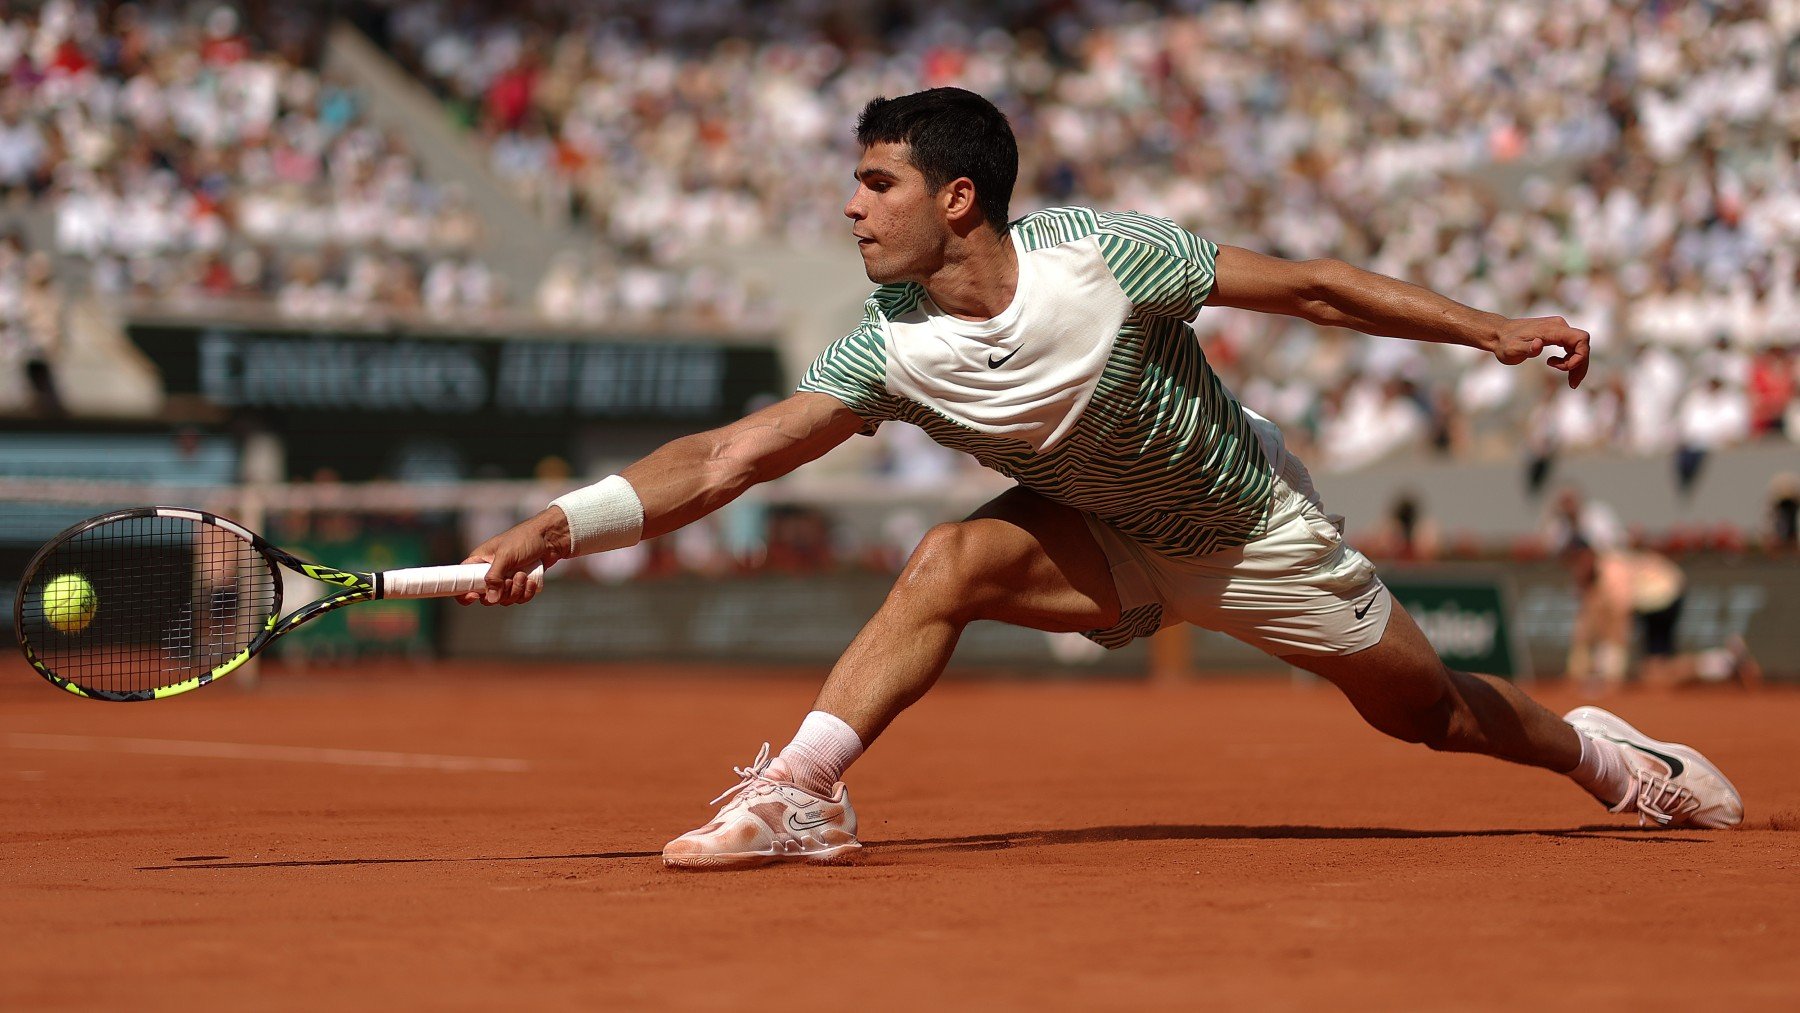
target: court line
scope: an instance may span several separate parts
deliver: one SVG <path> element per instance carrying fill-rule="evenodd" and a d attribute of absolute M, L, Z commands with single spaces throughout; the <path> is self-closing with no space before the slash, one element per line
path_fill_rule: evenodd
<path fill-rule="evenodd" d="M 529 763 L 522 759 L 472 757 L 330 748 L 248 744 L 186 740 L 173 740 L 32 733 L 6 733 L 4 743 L 8 748 L 84 752 L 104 752 L 185 757 L 273 761 L 347 766 L 434 770 L 444 772 L 498 772 L 517 773 L 529 770 Z"/>

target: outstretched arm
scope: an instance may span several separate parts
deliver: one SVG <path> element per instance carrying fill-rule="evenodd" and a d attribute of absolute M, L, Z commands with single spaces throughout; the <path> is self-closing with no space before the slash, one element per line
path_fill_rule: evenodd
<path fill-rule="evenodd" d="M 831 450 L 863 428 L 864 422 L 839 400 L 823 394 L 800 393 L 721 428 L 673 440 L 620 473 L 643 506 L 642 537 L 652 537 L 675 530 L 727 504 L 754 485 L 777 478 Z M 461 598 L 465 605 L 483 599 L 495 604 L 514 604 L 529 600 L 537 591 L 526 578 L 532 568 L 575 555 L 568 518 L 562 507 L 551 505 L 532 518 L 481 544 L 465 562 L 492 562 L 488 580 L 491 600 L 472 593 Z"/>
<path fill-rule="evenodd" d="M 1589 335 L 1557 317 L 1511 319 L 1466 306 L 1419 286 L 1369 272 L 1335 260 L 1288 261 L 1222 245 L 1216 259 L 1215 283 L 1208 304 L 1296 316 L 1321 325 L 1350 328 L 1370 334 L 1470 346 L 1490 352 L 1505 364 L 1514 365 L 1537 356 L 1547 347 L 1558 347 L 1564 352 L 1547 360 L 1550 365 L 1569 374 L 1570 387 L 1578 387 L 1589 369 Z"/>

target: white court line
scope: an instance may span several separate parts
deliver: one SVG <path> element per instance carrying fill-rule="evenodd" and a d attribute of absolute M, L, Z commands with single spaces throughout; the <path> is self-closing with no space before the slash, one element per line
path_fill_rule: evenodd
<path fill-rule="evenodd" d="M 434 770 L 446 772 L 525 772 L 530 764 L 520 759 L 471 757 L 327 748 L 192 741 L 28 733 L 7 733 L 3 741 L 8 748 L 87 752 L 107 752 L 170 756 L 273 761 L 352 766 Z"/>

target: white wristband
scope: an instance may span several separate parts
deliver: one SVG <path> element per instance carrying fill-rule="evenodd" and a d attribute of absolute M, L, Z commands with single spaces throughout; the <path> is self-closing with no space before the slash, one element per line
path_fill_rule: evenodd
<path fill-rule="evenodd" d="M 632 546 L 641 541 L 644 515 L 641 501 L 628 481 L 617 475 L 612 475 L 593 485 L 578 489 L 554 500 L 552 504 L 562 509 L 568 519 L 573 553 L 578 555 Z"/>

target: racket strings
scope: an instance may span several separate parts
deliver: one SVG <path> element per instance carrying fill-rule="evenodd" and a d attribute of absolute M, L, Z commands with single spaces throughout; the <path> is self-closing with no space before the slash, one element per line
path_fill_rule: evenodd
<path fill-rule="evenodd" d="M 44 666 L 80 688 L 115 693 L 147 692 L 179 684 L 207 673 L 241 653 L 256 638 L 278 606 L 276 580 L 269 564 L 251 543 L 228 530 L 196 519 L 150 515 L 116 518 L 79 532 L 50 550 L 28 582 L 21 616 L 26 637 Z"/>

